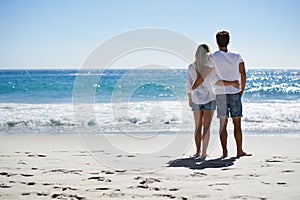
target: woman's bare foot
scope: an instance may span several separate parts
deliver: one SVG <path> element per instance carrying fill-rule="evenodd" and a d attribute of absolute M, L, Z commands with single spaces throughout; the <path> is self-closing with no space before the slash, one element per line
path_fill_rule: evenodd
<path fill-rule="evenodd" d="M 206 158 L 207 156 L 207 154 L 202 154 L 201 156 L 202 158 Z"/>
<path fill-rule="evenodd" d="M 247 153 L 243 151 L 236 154 L 238 155 L 236 157 L 238 158 L 244 156 L 252 156 L 252 154 L 251 153 Z"/>

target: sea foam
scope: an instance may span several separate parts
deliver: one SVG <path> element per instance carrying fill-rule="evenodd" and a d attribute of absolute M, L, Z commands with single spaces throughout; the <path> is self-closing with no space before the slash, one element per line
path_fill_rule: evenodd
<path fill-rule="evenodd" d="M 193 112 L 186 101 L 165 101 L 153 102 L 150 101 L 146 102 L 110 103 L 83 104 L 79 105 L 67 104 L 0 104 L 0 110 L 1 114 L 0 123 L 0 134 L 25 133 L 39 133 L 43 134 L 60 133 L 79 133 L 91 132 L 96 134 L 118 132 L 133 132 L 156 131 L 163 132 L 172 131 L 193 133 L 194 125 Z M 254 134 L 288 133 L 299 134 L 300 130 L 299 124 L 300 120 L 300 103 L 275 102 L 277 103 L 244 103 L 243 110 L 242 126 L 245 133 Z M 211 128 L 213 134 L 218 134 L 218 120 L 215 113 Z M 232 130 L 232 126 L 230 122 L 227 129 Z"/>

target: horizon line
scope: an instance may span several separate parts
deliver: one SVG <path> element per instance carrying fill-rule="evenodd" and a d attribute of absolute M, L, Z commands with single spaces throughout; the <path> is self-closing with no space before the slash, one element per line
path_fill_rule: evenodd
<path fill-rule="evenodd" d="M 0 70 L 149 70 L 147 69 L 152 70 L 183 70 L 188 68 L 177 67 L 171 68 L 154 67 L 152 68 L 110 68 L 106 69 L 96 68 L 13 68 L 15 69 L 7 68 L 0 68 Z M 249 67 L 245 69 L 254 69 L 269 70 L 273 69 L 274 70 L 300 70 L 300 67 L 296 67 L 286 68 L 282 67 L 282 68 L 275 67 L 267 68 L 263 67 L 261 68 L 253 67 Z"/>

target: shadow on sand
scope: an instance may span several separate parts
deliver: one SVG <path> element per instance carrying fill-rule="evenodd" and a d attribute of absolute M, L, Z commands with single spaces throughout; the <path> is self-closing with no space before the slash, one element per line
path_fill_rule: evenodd
<path fill-rule="evenodd" d="M 182 158 L 174 160 L 169 161 L 168 163 L 168 167 L 184 167 L 195 170 L 200 170 L 208 168 L 221 168 L 228 167 L 233 165 L 237 158 L 236 157 L 226 158 L 227 159 L 219 158 L 215 159 L 207 160 L 204 158 L 198 158 L 193 157 L 189 158 Z"/>

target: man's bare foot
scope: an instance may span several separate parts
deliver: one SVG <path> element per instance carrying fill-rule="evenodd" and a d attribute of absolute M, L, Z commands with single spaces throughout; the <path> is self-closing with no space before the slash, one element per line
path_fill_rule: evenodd
<path fill-rule="evenodd" d="M 223 158 L 225 158 L 229 155 L 225 154 L 224 154 L 220 157 Z"/>
<path fill-rule="evenodd" d="M 202 154 L 201 156 L 202 158 L 206 158 L 207 156 L 207 154 Z"/>
<path fill-rule="evenodd" d="M 226 158 L 228 155 L 228 151 L 223 151 L 223 156 L 222 154 L 221 158 Z"/>
<path fill-rule="evenodd" d="M 251 153 L 247 153 L 242 151 L 242 152 L 237 153 L 237 157 L 236 155 L 237 158 L 245 156 L 252 156 L 252 154 Z"/>
<path fill-rule="evenodd" d="M 200 157 L 200 152 L 199 152 L 195 154 L 194 153 L 193 157 Z"/>

